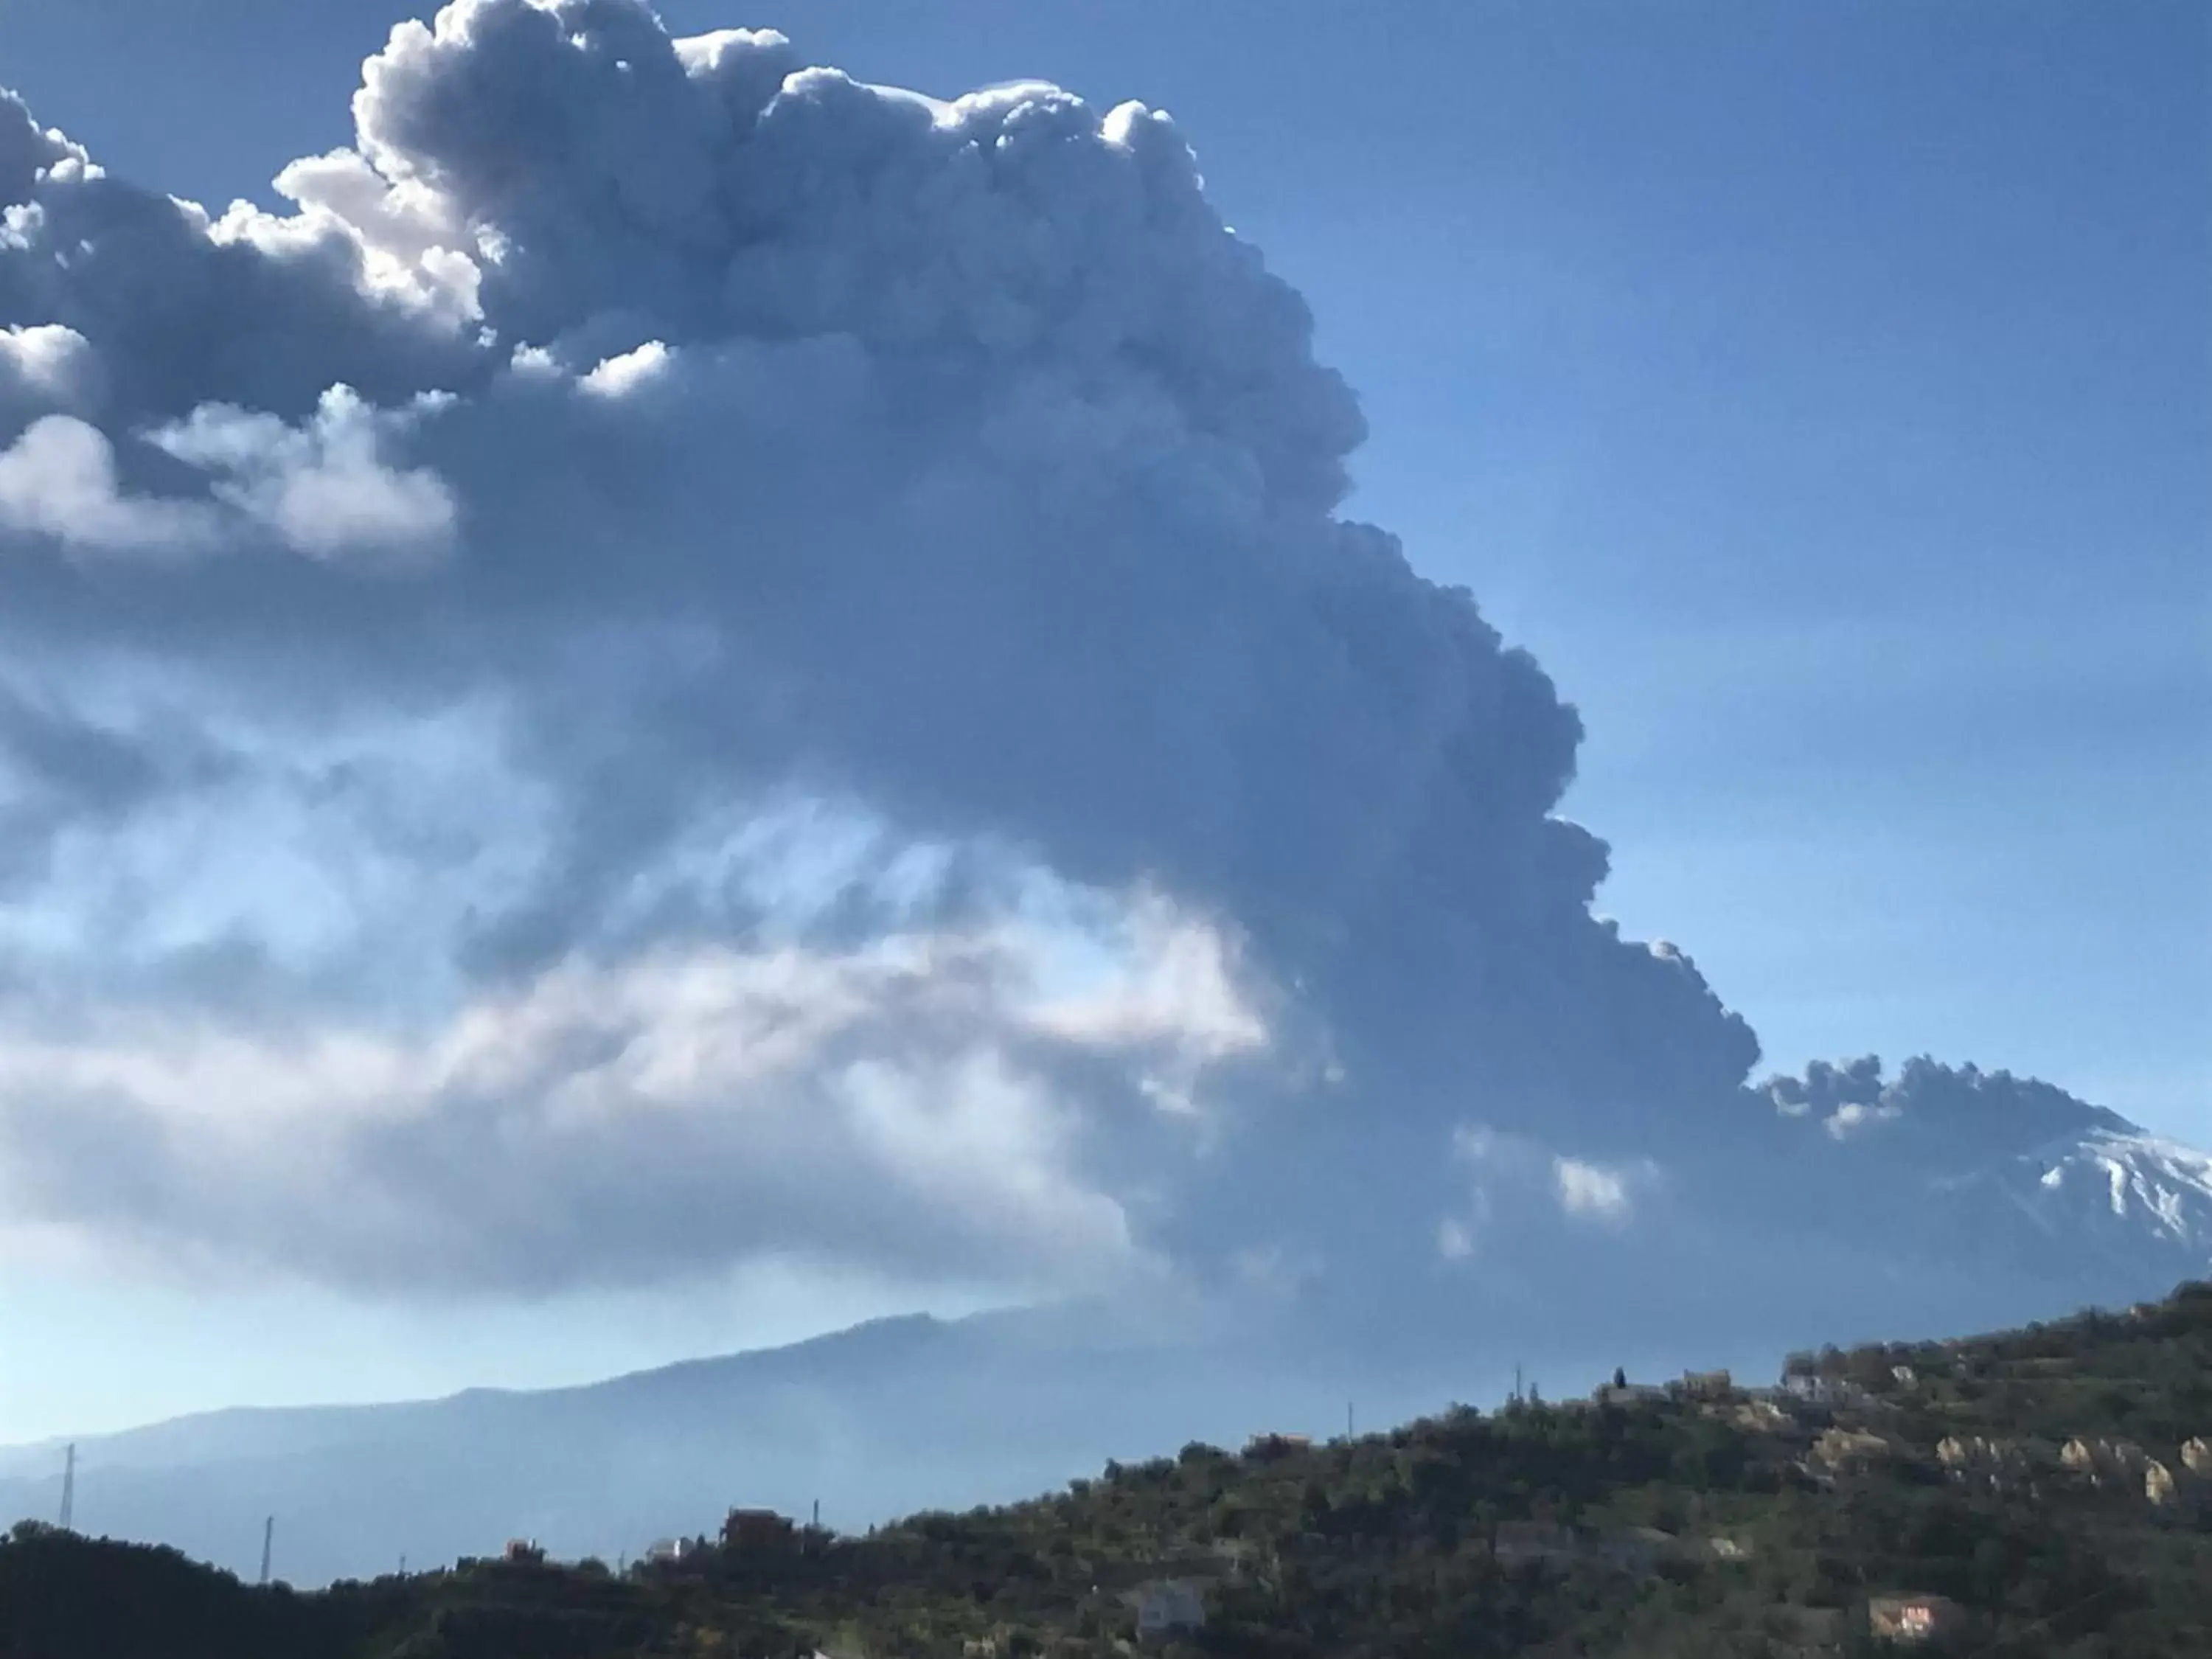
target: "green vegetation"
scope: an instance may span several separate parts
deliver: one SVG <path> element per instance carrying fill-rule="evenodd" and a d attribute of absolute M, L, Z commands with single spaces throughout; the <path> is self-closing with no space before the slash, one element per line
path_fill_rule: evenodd
<path fill-rule="evenodd" d="M 1887 1652 L 1869 1606 L 1902 1595 L 1942 1615 L 1923 1650 L 2015 1659 L 2145 1659 L 2212 1654 L 2212 1285 L 2188 1285 L 2164 1303 L 1977 1340 L 1802 1356 L 1803 1398 L 1703 1378 L 1661 1397 L 1621 1389 L 1595 1402 L 1453 1411 L 1382 1436 L 1319 1446 L 1257 1443 L 1241 1455 L 1200 1445 L 1006 1509 L 921 1516 L 859 1538 L 796 1528 L 786 1538 L 698 1548 L 680 1560 L 615 1575 L 603 1565 L 491 1562 L 306 1595 L 251 1589 L 169 1552 L 91 1541 L 27 1525 L 0 1544 L 0 1659 L 614 1659 L 614 1656 L 787 1656 L 823 1650 L 844 1659 L 1112 1655 L 1133 1642 L 1135 1618 L 1125 1593 L 1152 1578 L 1200 1583 L 1206 1620 L 1158 1650 L 1265 1659 L 1480 1659 L 1503 1655 L 1722 1659 Z"/>

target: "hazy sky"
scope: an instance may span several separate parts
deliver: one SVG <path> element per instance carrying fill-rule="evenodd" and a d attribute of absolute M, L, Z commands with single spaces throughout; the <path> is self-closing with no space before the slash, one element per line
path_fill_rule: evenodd
<path fill-rule="evenodd" d="M 1356 390 L 1371 435 L 1352 456 L 1352 513 L 1389 527 L 1422 574 L 1468 586 L 1508 641 L 1528 646 L 1588 728 L 1565 811 L 1612 843 L 1613 871 L 1597 902 L 1634 937 L 1676 940 L 1784 1069 L 1819 1055 L 1923 1053 L 2035 1073 L 2180 1139 L 2212 1139 L 2212 347 L 2206 283 L 2212 273 L 2212 17 L 2198 4 L 1837 6 L 1401 3 L 848 4 L 799 0 L 781 14 L 671 0 L 671 27 L 776 27 L 805 60 L 943 96 L 1022 76 L 1051 79 L 1103 107 L 1133 97 L 1172 113 L 1219 212 L 1312 307 L 1317 356 Z M 439 1311 L 295 1287 L 209 1296 L 22 1261 L 0 1269 L 0 1442 L 240 1398 L 360 1396 L 572 1376 L 818 1327 L 900 1302 L 855 1269 L 817 1306 L 818 1284 L 755 1266 L 712 1293 L 680 1286 Z M 287 161 L 352 141 L 346 100 L 400 0 L 0 0 L 0 78 L 118 176 L 216 207 L 240 194 L 276 208 L 268 181 Z"/>

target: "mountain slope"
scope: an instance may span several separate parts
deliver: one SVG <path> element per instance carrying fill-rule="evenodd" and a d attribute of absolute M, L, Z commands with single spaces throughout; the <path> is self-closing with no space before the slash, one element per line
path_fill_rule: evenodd
<path fill-rule="evenodd" d="M 1331 1382 L 1316 1392 L 1308 1373 L 1279 1377 L 1217 1345 L 1128 1330 L 1101 1313 L 1076 1322 L 1062 1311 L 1042 1310 L 945 1322 L 923 1317 L 885 1322 L 787 1348 L 687 1363 L 587 1387 L 532 1393 L 471 1392 L 441 1401 L 330 1412 L 234 1412 L 160 1425 L 81 1445 L 76 1516 L 85 1530 L 169 1543 L 242 1571 L 256 1560 L 263 1516 L 276 1516 L 279 1571 L 300 1584 L 387 1570 L 403 1553 L 418 1564 L 495 1551 L 509 1536 L 533 1536 L 568 1554 L 634 1555 L 657 1535 L 710 1529 L 732 1503 L 766 1504 L 802 1514 L 818 1498 L 837 1522 L 854 1527 L 921 1506 L 1003 1499 L 1194 1432 L 1237 1433 L 1276 1413 L 1340 1415 L 1344 1396 Z M 0 1512 L 52 1517 L 58 1503 L 58 1458 L 46 1452 L 42 1479 L 0 1480 Z"/>

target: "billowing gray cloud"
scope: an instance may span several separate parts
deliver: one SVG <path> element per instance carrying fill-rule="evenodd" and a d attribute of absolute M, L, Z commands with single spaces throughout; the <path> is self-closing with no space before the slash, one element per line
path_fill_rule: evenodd
<path fill-rule="evenodd" d="M 1867 1055 L 1839 1064 L 1814 1061 L 1802 1077 L 1780 1074 L 1764 1080 L 1759 1090 L 1780 1116 L 1820 1129 L 1835 1141 L 1904 1139 L 1916 1144 L 1949 1146 L 1984 1158 L 2021 1150 L 2063 1136 L 2124 1126 L 2116 1115 L 2043 1081 L 1972 1066 L 1949 1066 L 1922 1055 L 1908 1060 L 1893 1078 L 1887 1077 L 1879 1056 Z"/>
<path fill-rule="evenodd" d="M 812 68 L 776 34 L 672 40 L 638 0 L 465 0 L 394 33 L 356 96 L 356 145 L 283 172 L 295 214 L 206 213 L 115 181 L 9 104 L 0 126 L 0 646 L 20 647 L 38 705 L 97 726 L 95 707 L 183 709 L 244 769 L 47 825 L 57 869 L 0 950 L 83 992 L 75 1009 L 3 1023 L 0 1157 L 15 1202 L 62 1224 L 259 1255 L 372 1283 L 379 1237 L 444 1240 L 455 1280 L 482 1285 L 656 1276 L 768 1247 L 971 1273 L 981 1254 L 1201 1261 L 1255 1259 L 1327 1182 L 1360 1194 L 1355 1226 L 1431 1255 L 1456 1128 L 1475 1121 L 1561 1148 L 1557 1201 L 1586 1218 L 1633 1206 L 1621 1175 L 1678 1140 L 1732 1133 L 1757 1044 L 1678 951 L 1625 940 L 1591 910 L 1607 849 L 1557 812 L 1582 734 L 1575 712 L 1462 593 L 1420 579 L 1390 536 L 1338 515 L 1362 420 L 1341 379 L 1314 361 L 1305 306 L 1219 218 L 1167 118 L 1024 84 L 943 103 Z M 774 1076 L 700 1067 L 676 1136 L 619 1055 L 659 1042 L 666 962 L 807 960 L 806 995 L 839 1002 L 895 939 L 922 941 L 921 977 Z M 1229 964 L 1211 999 L 1249 1022 L 1226 1048 L 1201 1009 L 1158 1010 L 1143 1040 L 1034 1024 L 1035 984 L 1085 972 L 1153 983 L 1161 957 L 1203 949 Z M 496 1091 L 456 1085 L 430 1060 L 515 1012 L 605 1000 L 634 1022 L 537 1047 Z M 307 1031 L 386 1081 L 332 1128 L 284 1085 L 272 1030 Z M 975 1135 L 922 1112 L 895 1147 L 851 1129 L 853 1067 L 873 1064 L 910 1096 L 1004 1121 Z M 886 845 L 858 863 L 763 857 L 758 827 L 799 800 Z M 235 1060 L 240 1119 L 269 1126 L 264 1161 L 213 1156 L 232 1129 L 153 1085 Z M 973 986 L 957 941 L 1054 913 L 1059 944 Z M 137 1125 L 131 1182 L 77 1160 L 63 1123 Z M 159 872 L 161 922 L 103 928 L 115 869 Z M 210 951 L 259 965 L 237 1004 L 182 990 Z M 1027 1183 L 1022 1202 L 923 1172 L 966 1159 Z M 683 1041 L 751 1030 L 744 1008 L 710 1005 Z M 940 967 L 981 1000 L 941 1034 Z M 992 1135 L 1042 1121 L 1068 1127 L 1002 1158 Z M 563 1139 L 561 1100 L 622 1131 Z M 836 1205 L 769 1201 L 842 1174 Z"/>

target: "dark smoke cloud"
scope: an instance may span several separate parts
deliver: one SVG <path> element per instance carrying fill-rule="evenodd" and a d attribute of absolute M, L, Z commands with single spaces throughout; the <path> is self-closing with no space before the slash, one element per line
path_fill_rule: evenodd
<path fill-rule="evenodd" d="M 1984 1158 L 2023 1150 L 2067 1136 L 2130 1127 L 2119 1116 L 2043 1081 L 1968 1065 L 1954 1068 L 1922 1055 L 1908 1060 L 1893 1078 L 1887 1077 L 1879 1056 L 1868 1055 L 1839 1064 L 1814 1061 L 1802 1077 L 1778 1074 L 1762 1082 L 1759 1091 L 1783 1117 L 1801 1121 L 1841 1142 L 1865 1137 L 1876 1140 L 1945 1143 Z"/>
<path fill-rule="evenodd" d="M 1024 85 L 941 103 L 811 68 L 772 33 L 672 40 L 637 0 L 461 0 L 372 59 L 355 104 L 357 145 L 283 173 L 296 215 L 207 214 L 110 179 L 10 102 L 1 116 L 0 371 L 0 635 L 42 642 L 41 708 L 134 697 L 187 710 L 250 770 L 184 803 L 157 767 L 107 829 L 73 817 L 46 833 L 136 847 L 176 818 L 278 845 L 312 906 L 251 903 L 197 864 L 179 875 L 220 922 L 133 940 L 122 986 L 158 986 L 161 956 L 228 939 L 294 977 L 302 1027 L 384 1081 L 313 1129 L 257 1032 L 148 991 L 80 1011 L 81 1047 L 11 1038 L 0 1109 L 0 1184 L 21 1214 L 374 1281 L 404 1233 L 471 1285 L 653 1278 L 792 1241 L 830 1257 L 963 1272 L 1045 1241 L 1054 1262 L 1248 1260 L 1288 1226 L 1341 1251 L 1432 1248 L 1466 1188 L 1449 1150 L 1468 1125 L 1516 1139 L 1566 1212 L 1619 1219 L 1650 1158 L 1739 1132 L 1756 1042 L 1677 951 L 1627 941 L 1591 911 L 1607 849 L 1557 812 L 1582 735 L 1576 713 L 1462 592 L 1419 577 L 1392 537 L 1338 515 L 1362 420 L 1341 379 L 1313 360 L 1306 307 L 1220 220 L 1167 118 Z M 607 1057 L 678 1016 L 648 1005 L 684 963 L 799 997 L 817 1031 L 749 1098 L 744 1069 L 686 1073 L 684 1128 L 656 1152 L 653 1088 Z M 939 861 L 884 908 L 834 871 L 765 879 L 746 829 L 795 799 L 881 830 L 865 883 L 922 848 Z M 239 1200 L 225 1136 L 148 1079 L 219 1063 L 320 1200 L 281 1204 L 282 1160 Z M 55 927 L 9 948 L 89 982 L 123 945 L 83 927 L 81 893 L 49 883 Z M 463 1087 L 437 1066 L 519 1020 L 530 1060 L 498 1088 Z M 127 1194 L 71 1156 L 62 1121 L 111 1123 L 143 1147 Z M 779 1208 L 770 1194 L 847 1174 L 841 1204 Z M 759 1000 L 739 996 L 681 1040 L 747 1029 Z M 1043 915 L 1060 946 L 975 949 Z M 382 903 L 414 871 L 424 896 L 404 930 Z M 852 1080 L 869 1063 L 896 1080 L 872 1108 Z M 873 954 L 902 939 L 925 967 L 889 969 Z M 635 1022 L 602 1030 L 580 984 Z M 713 1223 L 715 1192 L 758 1221 Z"/>

